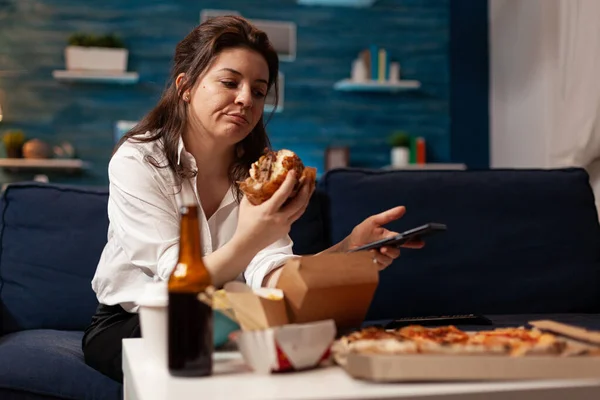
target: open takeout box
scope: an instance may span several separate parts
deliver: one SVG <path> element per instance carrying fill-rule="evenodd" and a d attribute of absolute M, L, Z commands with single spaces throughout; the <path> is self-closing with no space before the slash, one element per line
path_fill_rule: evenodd
<path fill-rule="evenodd" d="M 567 379 L 600 378 L 600 332 L 590 331 L 577 327 L 550 321 L 530 321 L 530 325 L 543 331 L 547 331 L 565 339 L 570 347 L 569 355 L 528 355 L 524 356 L 461 354 L 411 354 L 393 355 L 349 353 L 343 367 L 350 376 L 359 379 L 381 382 L 424 381 L 478 381 Z"/>
<path fill-rule="evenodd" d="M 329 358 L 331 345 L 335 339 L 336 331 L 335 323 L 332 319 L 302 324 L 289 324 L 283 294 L 280 289 L 264 289 L 253 290 L 248 286 L 239 282 L 232 282 L 225 285 L 228 300 L 243 331 L 236 338 L 238 347 L 248 365 L 256 372 L 265 373 L 307 369 L 318 365 Z"/>
<path fill-rule="evenodd" d="M 267 288 L 253 289 L 241 282 L 229 282 L 224 288 L 236 318 L 243 330 L 237 337 L 238 346 L 247 363 L 257 372 L 265 372 L 303 369 L 313 367 L 328 358 L 338 328 L 359 328 L 367 312 L 378 283 L 378 267 L 373 264 L 371 256 L 364 251 L 350 254 L 336 253 L 292 258 L 283 266 L 276 287 L 272 289 Z"/>
<path fill-rule="evenodd" d="M 284 292 L 288 318 L 291 323 L 303 323 L 328 319 L 333 319 L 338 329 L 355 328 L 360 327 L 367 313 L 379 281 L 379 270 L 372 260 L 372 256 L 367 252 L 356 252 L 354 253 L 334 253 L 300 257 L 289 260 L 284 266 L 276 286 Z"/>

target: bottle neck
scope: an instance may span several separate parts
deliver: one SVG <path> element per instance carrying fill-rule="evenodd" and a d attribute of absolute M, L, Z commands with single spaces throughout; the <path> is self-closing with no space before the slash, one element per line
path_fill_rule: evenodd
<path fill-rule="evenodd" d="M 195 293 L 202 291 L 212 284 L 212 280 L 209 272 L 206 268 L 202 259 L 201 246 L 201 238 L 198 218 L 199 212 L 197 205 L 181 207 L 181 213 L 179 247 L 179 254 L 177 264 L 170 276 L 168 286 L 170 292 Z"/>
<path fill-rule="evenodd" d="M 185 206 L 181 207 L 180 235 L 179 252 L 179 262 L 185 262 L 189 264 L 194 264 L 193 261 L 200 260 L 200 263 L 202 258 L 201 247 L 201 239 L 198 214 L 198 205 L 193 205 L 191 206 Z"/>

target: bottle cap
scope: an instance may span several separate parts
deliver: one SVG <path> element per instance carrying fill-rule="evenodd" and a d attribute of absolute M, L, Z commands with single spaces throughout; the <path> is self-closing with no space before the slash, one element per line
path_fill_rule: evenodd
<path fill-rule="evenodd" d="M 155 277 L 154 282 L 146 284 L 142 293 L 142 295 L 138 298 L 136 303 L 140 306 L 145 307 L 166 307 L 168 304 L 168 293 L 167 282 L 161 281 Z"/>

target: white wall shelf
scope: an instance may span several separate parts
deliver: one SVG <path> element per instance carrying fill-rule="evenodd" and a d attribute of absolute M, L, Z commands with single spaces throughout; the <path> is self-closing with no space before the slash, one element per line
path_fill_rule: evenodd
<path fill-rule="evenodd" d="M 421 86 L 421 82 L 414 80 L 401 80 L 393 82 L 389 81 L 377 81 L 373 80 L 363 81 L 353 81 L 349 79 L 345 79 L 337 82 L 334 85 L 334 89 L 340 91 L 369 92 L 395 92 L 413 90 L 418 90 Z"/>
<path fill-rule="evenodd" d="M 325 6 L 331 6 L 352 7 L 361 8 L 370 7 L 374 4 L 376 0 L 297 0 L 297 4 L 306 5 L 314 6 L 312 5 Z"/>
<path fill-rule="evenodd" d="M 297 28 L 296 23 L 285 21 L 262 20 L 252 19 L 248 20 L 255 25 L 259 29 L 265 32 L 277 53 L 280 61 L 285 61 L 290 62 L 296 60 Z"/>
<path fill-rule="evenodd" d="M 55 170 L 76 171 L 85 170 L 90 168 L 90 164 L 79 159 L 37 159 L 15 158 L 0 158 L 0 168 L 3 168 L 13 170 L 25 170 L 29 169 L 44 170 Z"/>
<path fill-rule="evenodd" d="M 279 61 L 285 62 L 286 61 L 290 62 L 296 60 L 297 34 L 297 26 L 294 22 L 286 21 L 251 19 L 247 19 L 259 29 L 265 32 L 271 42 L 279 57 Z M 240 12 L 235 10 L 217 9 L 203 9 L 200 13 L 200 21 L 201 23 L 213 17 L 228 15 L 236 15 L 241 16 Z"/>
<path fill-rule="evenodd" d="M 0 77 L 11 77 L 18 76 L 25 73 L 27 71 L 23 70 L 0 70 Z"/>
<path fill-rule="evenodd" d="M 134 72 L 117 73 L 102 71 L 88 71 L 78 70 L 74 71 L 68 70 L 54 70 L 53 75 L 54 79 L 61 81 L 70 82 L 95 83 L 130 85 L 138 83 L 139 78 L 138 73 Z"/>

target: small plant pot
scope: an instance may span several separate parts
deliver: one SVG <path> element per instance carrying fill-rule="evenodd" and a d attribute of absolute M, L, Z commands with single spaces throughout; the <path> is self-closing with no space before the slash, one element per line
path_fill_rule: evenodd
<path fill-rule="evenodd" d="M 391 150 L 391 165 L 397 167 L 401 167 L 405 166 L 409 164 L 409 148 L 405 147 L 393 147 Z"/>
<path fill-rule="evenodd" d="M 5 148 L 7 158 L 22 158 L 22 148 L 20 147 L 7 147 L 9 148 Z"/>
<path fill-rule="evenodd" d="M 68 70 L 88 70 L 105 71 L 119 73 L 127 71 L 128 49 L 118 48 L 88 47 L 74 46 L 69 46 L 65 48 L 65 55 L 66 65 Z"/>

